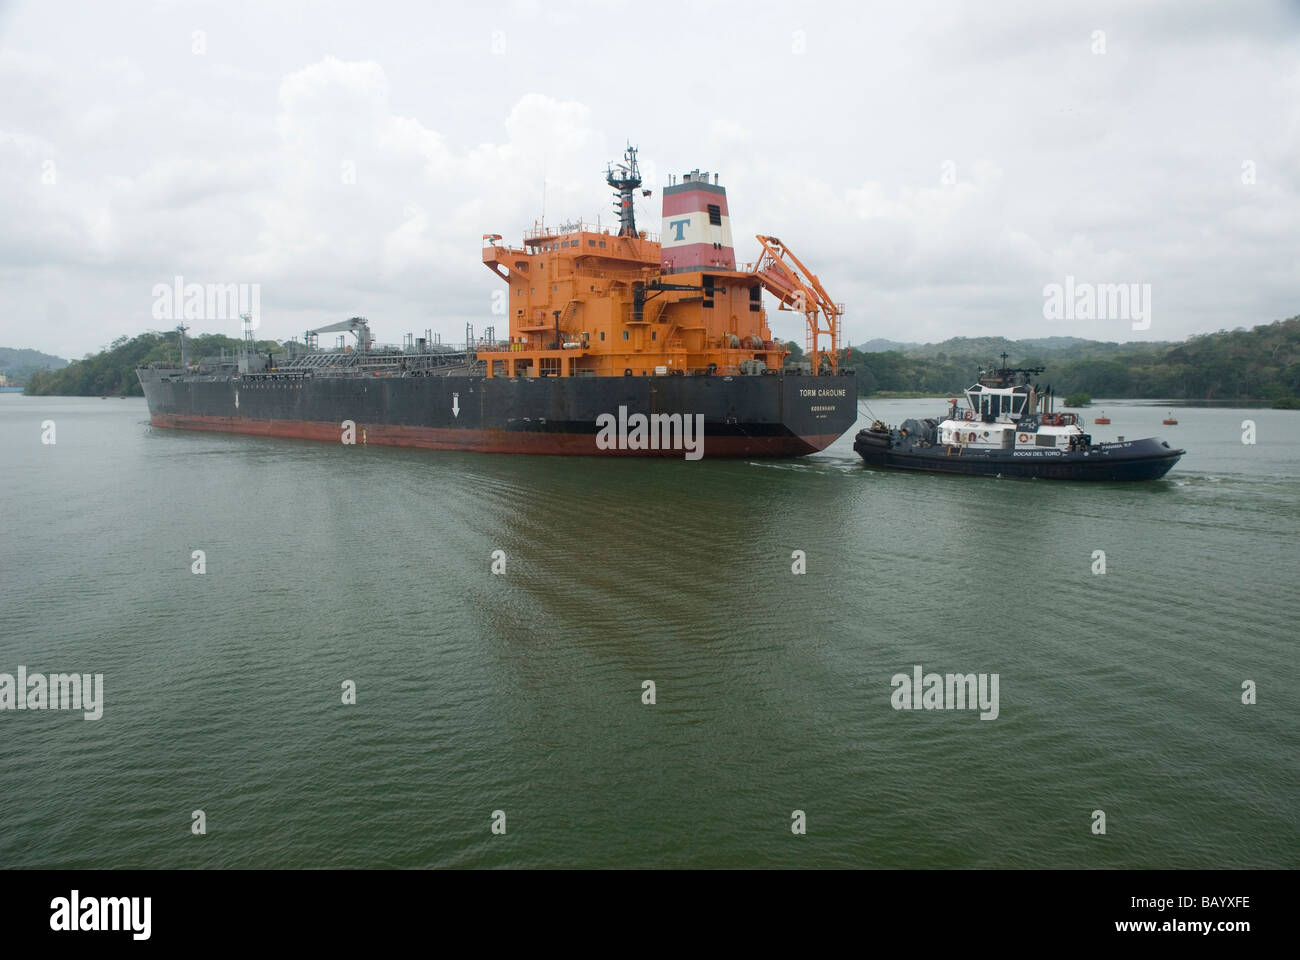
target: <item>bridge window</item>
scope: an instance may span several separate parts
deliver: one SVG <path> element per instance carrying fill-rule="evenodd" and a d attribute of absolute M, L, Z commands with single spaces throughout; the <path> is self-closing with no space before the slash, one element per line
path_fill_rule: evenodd
<path fill-rule="evenodd" d="M 604 331 L 600 331 L 600 338 L 603 342 L 606 338 L 606 335 Z"/>
<path fill-rule="evenodd" d="M 629 331 L 625 330 L 622 333 L 622 337 L 625 341 L 629 339 Z"/>

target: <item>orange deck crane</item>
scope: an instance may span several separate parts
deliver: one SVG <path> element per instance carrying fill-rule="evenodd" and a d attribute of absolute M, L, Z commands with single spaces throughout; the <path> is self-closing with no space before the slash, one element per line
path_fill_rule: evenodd
<path fill-rule="evenodd" d="M 780 310 L 791 310 L 804 313 L 807 321 L 807 351 L 813 375 L 820 373 L 824 358 L 832 374 L 837 374 L 840 359 L 839 322 L 844 310 L 844 304 L 833 301 L 819 280 L 778 238 L 758 235 L 757 239 L 763 248 L 753 273 L 765 288 L 777 298 Z M 822 351 L 822 336 L 829 336 L 829 351 Z"/>

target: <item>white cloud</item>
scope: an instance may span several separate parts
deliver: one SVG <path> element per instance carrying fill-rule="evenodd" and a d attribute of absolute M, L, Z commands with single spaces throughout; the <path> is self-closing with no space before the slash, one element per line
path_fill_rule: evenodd
<path fill-rule="evenodd" d="M 739 258 L 753 257 L 755 232 L 782 236 L 849 308 L 849 338 L 937 339 L 960 334 L 1132 336 L 1124 324 L 1052 325 L 1042 319 L 1042 286 L 1070 274 L 1094 282 L 1152 282 L 1157 309 L 1150 336 L 1166 338 L 1296 314 L 1296 253 L 1300 240 L 1300 17 L 1285 4 L 1226 9 L 1175 4 L 918 6 L 874 11 L 868 23 L 854 4 L 810 4 L 793 24 L 784 10 L 684 3 L 655 9 L 625 45 L 600 5 L 520 3 L 507 8 L 438 10 L 417 5 L 381 18 L 362 8 L 243 4 L 90 6 L 75 22 L 35 2 L 7 9 L 0 58 L 0 214 L 11 227 L 0 236 L 1 343 L 77 356 L 117 335 L 148 328 L 151 286 L 181 273 L 192 281 L 261 283 L 264 334 L 284 337 L 331 319 L 366 313 L 384 340 L 429 327 L 458 339 L 467 320 L 485 326 L 496 279 L 479 263 L 480 235 L 497 231 L 514 240 L 537 218 L 614 217 L 602 172 L 630 138 L 641 146 L 643 174 L 657 195 L 637 208 L 642 226 L 658 229 L 657 191 L 671 173 L 698 167 L 720 172 L 729 194 Z M 801 338 L 798 319 L 771 311 L 778 333 Z M 1091 53 L 1092 30 L 1107 30 L 1107 53 Z M 191 52 L 192 30 L 205 30 L 206 53 Z M 1241 184 L 1242 162 L 1255 163 L 1257 183 Z M 503 52 L 493 53 L 493 31 L 505 31 Z"/>

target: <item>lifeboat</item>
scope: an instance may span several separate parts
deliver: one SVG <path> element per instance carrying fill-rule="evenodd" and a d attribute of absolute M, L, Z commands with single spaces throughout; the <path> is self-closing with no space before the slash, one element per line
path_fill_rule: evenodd
<path fill-rule="evenodd" d="M 1170 412 L 1169 416 L 1161 421 L 1163 425 L 1178 425 L 1178 420 L 1173 416 L 1172 412 Z"/>
<path fill-rule="evenodd" d="M 1109 425 L 1112 421 L 1106 416 L 1104 410 L 1101 415 L 1094 420 L 1094 424 L 1105 425 Z"/>

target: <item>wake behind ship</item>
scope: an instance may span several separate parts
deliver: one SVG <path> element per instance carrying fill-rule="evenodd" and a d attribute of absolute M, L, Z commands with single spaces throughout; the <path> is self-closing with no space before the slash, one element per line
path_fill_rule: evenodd
<path fill-rule="evenodd" d="M 239 356 L 186 362 L 183 326 L 181 364 L 138 369 L 154 426 L 340 441 L 350 428 L 355 442 L 483 452 L 593 455 L 777 457 L 803 455 L 823 449 L 846 431 L 857 418 L 856 379 L 840 369 L 839 322 L 844 306 L 832 300 L 816 277 L 777 238 L 759 236 L 761 255 L 754 264 L 736 265 L 725 189 L 715 176 L 693 170 L 663 189 L 661 241 L 636 227 L 633 199 L 641 184 L 635 148 L 629 147 L 622 162 L 608 169 L 606 180 L 616 191 L 619 224 L 608 229 L 582 222 L 527 230 L 521 247 L 505 246 L 499 234 L 484 235 L 482 262 L 507 284 L 508 337 L 500 341 L 491 327 L 476 341 L 468 329 L 463 351 L 409 335 L 403 349 L 377 347 L 364 317 L 319 327 L 275 356 L 256 352 L 249 324 Z M 789 351 L 771 337 L 762 292 L 775 296 L 780 309 L 805 313 L 809 372 L 784 367 Z M 319 349 L 319 334 L 349 330 L 356 345 L 332 352 Z"/>

